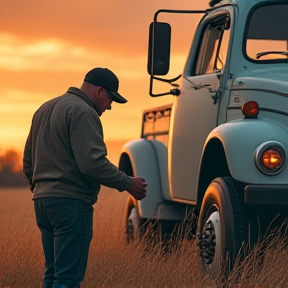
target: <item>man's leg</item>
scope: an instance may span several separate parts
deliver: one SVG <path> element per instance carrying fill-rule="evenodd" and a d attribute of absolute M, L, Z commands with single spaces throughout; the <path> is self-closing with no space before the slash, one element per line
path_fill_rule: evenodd
<path fill-rule="evenodd" d="M 87 264 L 89 248 L 93 232 L 93 207 L 80 200 L 63 198 L 45 198 L 43 201 L 43 205 L 50 222 L 54 229 L 54 266 L 55 268 L 54 283 L 53 287 L 80 287 L 80 284 L 84 279 Z"/>
<path fill-rule="evenodd" d="M 42 199 L 36 199 L 34 202 L 34 206 L 36 221 L 39 228 L 41 232 L 41 236 L 42 244 L 45 260 L 44 285 L 43 283 L 43 288 L 51 288 L 54 280 L 54 275 L 55 271 L 54 266 L 54 242 L 53 227 L 51 227 L 50 223 L 46 216 L 44 209 L 43 211 Z"/>

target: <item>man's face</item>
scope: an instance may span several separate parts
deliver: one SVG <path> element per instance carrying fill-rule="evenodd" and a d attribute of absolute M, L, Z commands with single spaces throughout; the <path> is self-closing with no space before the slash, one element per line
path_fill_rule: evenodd
<path fill-rule="evenodd" d="M 112 98 L 106 89 L 102 87 L 99 87 L 97 91 L 97 106 L 96 104 L 100 117 L 105 111 L 106 110 L 111 110 Z"/>

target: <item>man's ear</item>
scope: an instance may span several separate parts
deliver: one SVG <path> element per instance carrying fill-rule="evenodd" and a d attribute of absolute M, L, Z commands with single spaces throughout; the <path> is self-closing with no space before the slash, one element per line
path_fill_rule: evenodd
<path fill-rule="evenodd" d="M 102 93 L 101 93 L 103 88 L 101 87 L 97 87 L 96 90 L 96 94 L 97 98 L 101 98 L 102 97 Z"/>

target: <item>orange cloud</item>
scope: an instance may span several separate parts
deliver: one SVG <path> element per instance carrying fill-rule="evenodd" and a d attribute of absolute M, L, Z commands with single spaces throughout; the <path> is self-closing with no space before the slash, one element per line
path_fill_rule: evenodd
<path fill-rule="evenodd" d="M 14 35 L 8 34 L 0 34 L 0 42 L 3 43 L 1 47 L 0 62 L 0 69 L 14 71 L 40 71 L 44 70 L 47 72 L 52 71 L 82 71 L 84 66 L 91 67 L 91 63 L 98 63 L 98 66 L 107 66 L 116 55 L 102 50 L 91 49 L 81 46 L 74 46 L 70 43 L 56 38 L 44 39 L 28 42 L 21 39 Z M 146 60 L 146 55 L 141 55 L 132 56 L 129 62 L 124 58 L 120 58 L 115 61 L 114 62 L 116 70 L 120 70 L 123 77 L 133 78 L 142 77 L 145 72 L 139 69 Z M 138 71 L 134 69 L 138 67 Z"/>

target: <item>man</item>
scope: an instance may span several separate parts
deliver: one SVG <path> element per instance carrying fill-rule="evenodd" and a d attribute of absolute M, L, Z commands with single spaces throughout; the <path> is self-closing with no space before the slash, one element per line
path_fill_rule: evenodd
<path fill-rule="evenodd" d="M 86 74 L 83 84 L 80 88 L 70 87 L 66 93 L 43 104 L 33 116 L 31 128 L 24 150 L 23 165 L 23 173 L 33 194 L 36 221 L 41 233 L 43 247 L 45 259 L 44 288 L 79 288 L 84 278 L 88 256 L 89 246 L 92 239 L 93 205 L 96 203 L 101 184 L 122 191 L 126 190 L 139 201 L 146 196 L 146 184 L 144 179 L 140 177 L 130 177 L 117 169 L 106 157 L 107 153 L 103 138 L 103 133 L 100 117 L 105 110 L 111 110 L 111 102 L 124 103 L 128 101 L 118 93 L 119 81 L 115 74 L 106 68 L 94 68 Z"/>

